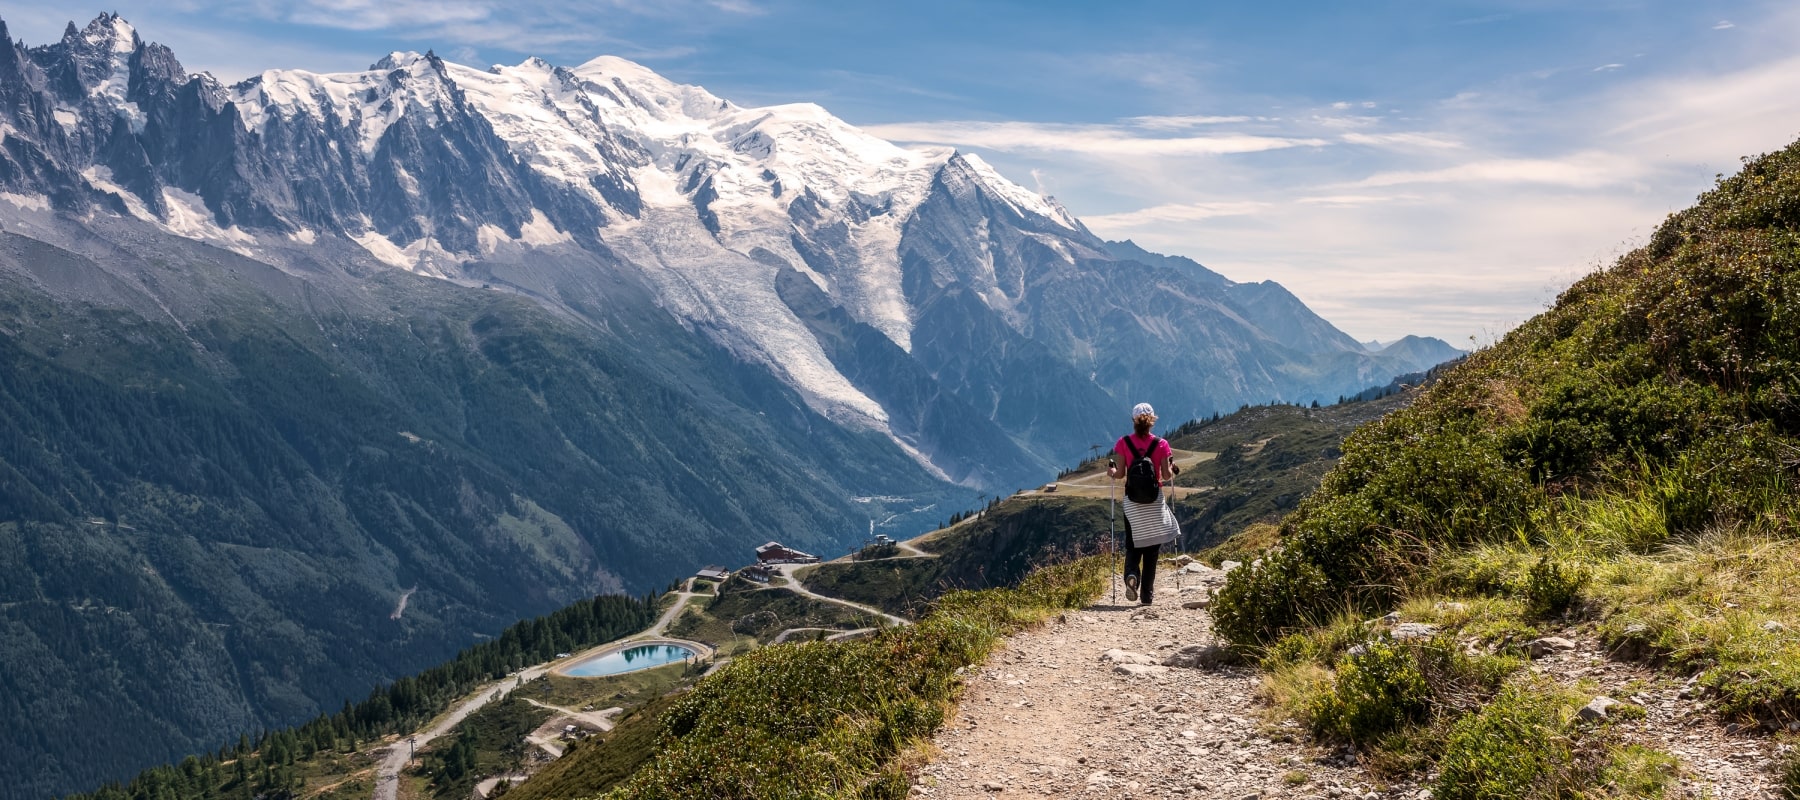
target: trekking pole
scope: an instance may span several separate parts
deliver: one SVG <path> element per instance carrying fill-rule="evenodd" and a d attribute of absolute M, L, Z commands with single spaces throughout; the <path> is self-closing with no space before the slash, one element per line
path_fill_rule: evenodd
<path fill-rule="evenodd" d="M 1179 467 L 1174 463 L 1175 457 L 1174 448 L 1170 445 L 1169 463 L 1171 474 L 1168 484 L 1165 488 L 1162 499 L 1171 523 L 1177 524 L 1178 534 L 1171 544 L 1171 551 L 1179 554 L 1181 544 L 1178 523 L 1175 523 L 1175 516 L 1173 507 L 1175 498 L 1174 478 L 1179 472 Z M 1178 595 L 1181 588 L 1181 570 L 1177 567 L 1176 576 L 1176 584 Z"/>
<path fill-rule="evenodd" d="M 1171 474 L 1170 482 L 1165 500 L 1171 521 L 1177 524 L 1177 536 L 1174 541 L 1174 548 L 1176 552 L 1180 553 L 1182 534 L 1176 521 L 1173 506 L 1175 498 L 1174 477 L 1179 475 L 1180 467 L 1174 463 L 1174 452 L 1171 444 L 1170 460 Z M 1182 586 L 1182 568 L 1178 567 L 1176 573 L 1176 583 L 1178 596 Z"/>
<path fill-rule="evenodd" d="M 1108 549 L 1110 553 L 1109 581 L 1112 593 L 1112 602 L 1116 607 L 1117 599 L 1118 583 L 1114 578 L 1118 568 L 1118 556 L 1116 542 L 1117 537 L 1116 526 L 1116 493 L 1117 485 L 1116 480 L 1109 474 L 1109 530 Z M 1112 471 L 1113 465 L 1112 461 L 1109 457 L 1109 473 Z"/>

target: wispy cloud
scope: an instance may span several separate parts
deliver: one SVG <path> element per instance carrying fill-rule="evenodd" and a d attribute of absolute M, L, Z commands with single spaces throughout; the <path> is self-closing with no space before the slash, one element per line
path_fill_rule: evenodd
<path fill-rule="evenodd" d="M 1168 204 L 1127 212 L 1084 216 L 1082 221 L 1095 231 L 1105 231 L 1117 236 L 1147 226 L 1158 226 L 1169 223 L 1189 223 L 1221 217 L 1250 215 L 1265 211 L 1271 207 L 1271 203 L 1256 201 L 1222 201 L 1181 204 Z"/>
<path fill-rule="evenodd" d="M 1728 20 L 1721 20 L 1711 27 L 1714 30 L 1725 30 L 1737 27 L 1734 23 Z"/>
<path fill-rule="evenodd" d="M 1200 156 L 1258 152 L 1298 147 L 1321 147 L 1329 143 L 1326 139 L 1240 134 L 1197 136 L 1158 136 L 1128 125 L 1079 125 L 1019 122 L 938 121 L 934 122 L 898 123 L 867 126 L 868 132 L 898 142 L 972 147 L 1002 152 L 1050 152 L 1110 156 Z"/>
<path fill-rule="evenodd" d="M 1593 68 L 1592 72 L 1608 72 L 1617 70 L 1623 68 L 1625 65 L 1618 63 L 1610 63 Z"/>
<path fill-rule="evenodd" d="M 426 26 L 437 29 L 455 28 L 467 23 L 488 21 L 495 16 L 497 3 L 472 0 L 315 0 L 305 3 L 287 2 L 283 0 L 257 0 L 238 7 L 263 18 L 281 22 L 358 31 L 386 30 L 398 27 L 417 28 L 428 19 Z"/>
<path fill-rule="evenodd" d="M 1344 134 L 1340 137 L 1345 143 L 1378 147 L 1404 149 L 1459 149 L 1465 147 L 1463 143 L 1442 134 L 1410 132 L 1375 133 L 1361 133 L 1354 132 Z"/>
<path fill-rule="evenodd" d="M 1246 122 L 1256 119 L 1270 122 L 1270 118 L 1255 118 L 1248 116 L 1166 115 L 1164 116 L 1139 116 L 1127 118 L 1124 122 L 1134 126 L 1151 130 L 1162 130 L 1171 131 Z"/>
<path fill-rule="evenodd" d="M 1343 207 L 1359 207 L 1372 205 L 1415 202 L 1425 199 L 1421 194 L 1395 194 L 1343 194 L 1308 196 L 1299 197 L 1294 201 L 1301 204 Z"/>
<path fill-rule="evenodd" d="M 1634 159 L 1589 151 L 1558 158 L 1499 158 L 1471 161 L 1437 169 L 1383 172 L 1352 182 L 1346 186 L 1364 188 L 1424 184 L 1463 184 L 1478 183 L 1533 184 L 1574 188 L 1595 188 L 1628 183 L 1639 177 L 1641 163 Z"/>

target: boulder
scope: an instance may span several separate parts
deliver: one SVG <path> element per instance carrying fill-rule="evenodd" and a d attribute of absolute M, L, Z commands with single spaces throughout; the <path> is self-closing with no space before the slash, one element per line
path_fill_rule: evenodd
<path fill-rule="evenodd" d="M 1395 626 L 1390 634 L 1393 639 L 1400 641 L 1419 639 L 1428 639 L 1437 635 L 1439 631 L 1439 626 L 1425 623 L 1402 623 Z"/>
<path fill-rule="evenodd" d="M 1118 648 L 1114 648 L 1103 653 L 1100 657 L 1100 661 L 1118 664 L 1153 665 L 1159 663 L 1155 657 Z"/>
<path fill-rule="evenodd" d="M 1234 653 L 1222 645 L 1214 643 L 1188 646 L 1164 660 L 1162 664 L 1169 667 L 1188 668 L 1203 668 L 1215 666 L 1233 661 L 1236 657 Z"/>
<path fill-rule="evenodd" d="M 1577 646 L 1574 641 L 1562 637 L 1544 637 L 1527 643 L 1527 653 L 1530 658 L 1536 659 L 1555 653 L 1573 651 Z"/>
<path fill-rule="evenodd" d="M 1610 707 L 1618 705 L 1618 701 L 1605 696 L 1597 696 L 1578 712 L 1578 717 L 1582 720 L 1588 722 L 1599 722 L 1608 719 Z"/>

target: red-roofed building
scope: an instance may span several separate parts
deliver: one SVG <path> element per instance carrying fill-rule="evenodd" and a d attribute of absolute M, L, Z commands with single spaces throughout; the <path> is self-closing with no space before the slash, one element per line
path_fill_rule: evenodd
<path fill-rule="evenodd" d="M 819 562 L 820 558 L 816 556 L 788 548 L 776 542 L 772 541 L 755 549 L 759 563 L 772 564 L 798 563 L 802 564 Z"/>

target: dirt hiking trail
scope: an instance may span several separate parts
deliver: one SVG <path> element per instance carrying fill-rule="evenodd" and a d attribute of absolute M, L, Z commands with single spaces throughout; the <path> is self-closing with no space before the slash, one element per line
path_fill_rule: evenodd
<path fill-rule="evenodd" d="M 1275 720 L 1256 699 L 1261 677 L 1253 667 L 1221 664 L 1209 613 L 1199 606 L 1210 590 L 1223 584 L 1224 573 L 1193 563 L 1179 576 L 1166 564 L 1158 571 L 1156 603 L 1148 608 L 1127 601 L 1122 585 L 1085 607 L 1010 638 L 984 665 L 970 669 L 959 710 L 934 738 L 933 761 L 919 771 L 909 797 L 942 800 L 985 798 L 1340 798 L 1425 800 L 1432 794 L 1419 783 L 1377 780 L 1359 767 L 1349 753 L 1313 745 L 1295 723 Z M 1753 726 L 1727 725 L 1688 682 L 1603 656 L 1596 642 L 1570 632 L 1571 639 L 1543 639 L 1563 644 L 1531 662 L 1529 671 L 1594 695 L 1631 700 L 1647 709 L 1643 719 L 1618 722 L 1621 739 L 1667 752 L 1679 758 L 1679 777 L 1669 785 L 1668 797 L 1731 800 L 1775 797 L 1779 742 Z"/>
<path fill-rule="evenodd" d="M 1127 601 L 1122 586 L 1083 609 L 1011 638 L 992 658 L 967 676 L 968 689 L 955 716 L 933 740 L 939 754 L 919 774 L 910 797 L 937 800 L 972 798 L 1187 798 L 1364 797 L 1376 786 L 1356 766 L 1328 751 L 1300 743 L 1298 729 L 1268 725 L 1253 702 L 1260 678 L 1251 667 L 1210 665 L 1187 668 L 1161 666 L 1170 656 L 1185 653 L 1194 661 L 1209 662 L 1215 640 L 1205 610 L 1182 608 L 1223 582 L 1223 573 L 1195 565 L 1200 572 L 1181 575 L 1179 591 L 1173 568 L 1158 569 L 1156 603 L 1148 608 Z M 1387 796 L 1414 797 L 1418 787 L 1394 786 Z"/>

